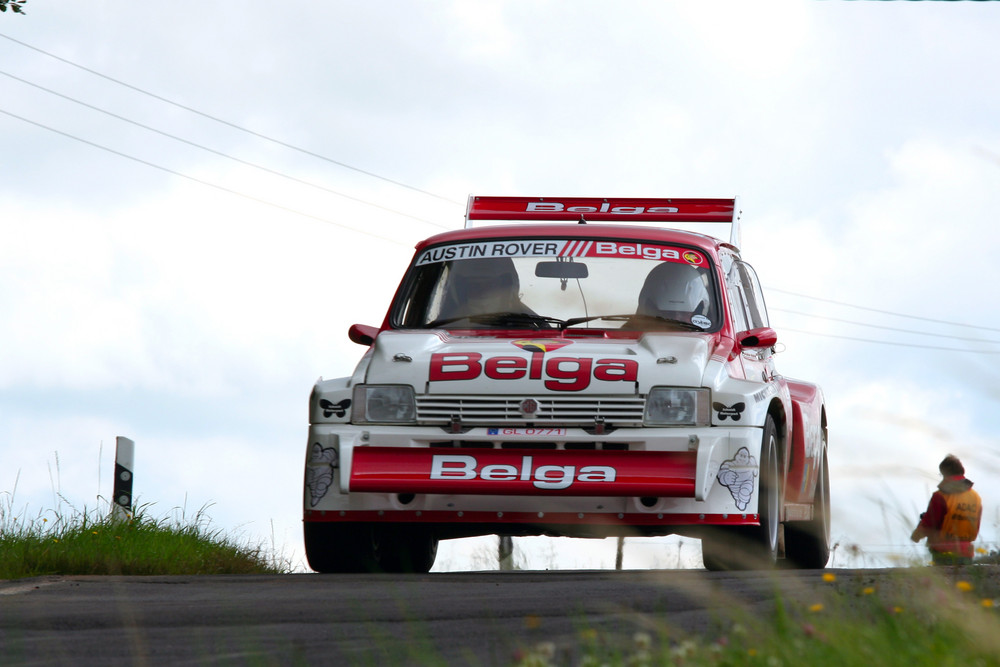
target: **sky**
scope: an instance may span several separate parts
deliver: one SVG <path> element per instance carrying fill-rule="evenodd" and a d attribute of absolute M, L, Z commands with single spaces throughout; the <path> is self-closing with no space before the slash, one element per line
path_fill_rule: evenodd
<path fill-rule="evenodd" d="M 985 501 L 981 547 L 1000 546 L 1000 459 L 995 439 L 1000 321 L 992 288 L 1000 273 L 990 254 L 1000 239 L 1000 90 L 991 71 L 1000 16 L 992 2 L 759 2 L 304 2 L 183 5 L 102 0 L 84 4 L 31 0 L 24 15 L 0 14 L 0 507 L 23 520 L 108 506 L 117 435 L 135 440 L 135 493 L 150 515 L 198 518 L 238 539 L 262 543 L 302 570 L 301 500 L 309 395 L 316 378 L 349 376 L 364 350 L 346 338 L 351 323 L 380 324 L 416 241 L 462 224 L 468 195 L 741 197 L 744 257 L 759 274 L 779 341 L 778 370 L 824 387 L 829 418 L 835 567 L 909 564 L 925 556 L 907 538 L 938 480 L 937 463 L 949 452 L 960 456 Z M 615 541 L 517 538 L 519 564 L 533 568 L 613 568 Z M 698 567 L 697 540 L 629 538 L 624 567 Z M 495 539 L 443 542 L 436 570 L 488 567 Z"/>

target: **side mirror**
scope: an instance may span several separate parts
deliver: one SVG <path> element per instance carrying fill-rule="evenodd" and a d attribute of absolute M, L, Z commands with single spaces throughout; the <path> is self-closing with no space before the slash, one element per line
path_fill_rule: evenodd
<path fill-rule="evenodd" d="M 546 278 L 573 279 L 588 278 L 589 272 L 586 264 L 579 262 L 537 262 L 535 269 L 535 276 Z"/>
<path fill-rule="evenodd" d="M 762 327 L 749 330 L 738 335 L 738 342 L 741 347 L 746 348 L 769 348 L 777 345 L 777 334 L 771 327 Z"/>
<path fill-rule="evenodd" d="M 379 332 L 379 328 L 361 324 L 354 324 L 349 328 L 348 335 L 350 340 L 355 343 L 367 346 L 371 346 Z"/>

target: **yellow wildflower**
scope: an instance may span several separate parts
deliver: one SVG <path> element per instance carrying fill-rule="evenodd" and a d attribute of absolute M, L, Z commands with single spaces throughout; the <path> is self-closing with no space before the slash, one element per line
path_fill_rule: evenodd
<path fill-rule="evenodd" d="M 836 574 L 829 572 L 825 572 L 822 576 L 823 582 L 834 582 L 836 579 Z"/>
<path fill-rule="evenodd" d="M 815 603 L 809 607 L 809 611 L 814 613 L 822 611 L 824 607 L 822 603 Z"/>
<path fill-rule="evenodd" d="M 862 593 L 864 595 L 870 595 L 874 594 L 875 590 L 875 588 L 871 586 L 870 586 L 863 588 Z"/>
<path fill-rule="evenodd" d="M 956 586 L 960 591 L 964 592 L 968 592 L 972 590 L 973 586 L 968 582 L 963 580 L 956 582 Z"/>
<path fill-rule="evenodd" d="M 995 606 L 995 603 L 993 599 L 982 599 L 981 601 L 981 605 L 985 608 L 991 608 Z"/>

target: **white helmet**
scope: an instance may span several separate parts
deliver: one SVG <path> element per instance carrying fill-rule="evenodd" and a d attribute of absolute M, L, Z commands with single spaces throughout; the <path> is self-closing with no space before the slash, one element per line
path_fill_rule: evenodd
<path fill-rule="evenodd" d="M 687 264 L 672 262 L 663 262 L 650 271 L 640 292 L 636 314 L 665 317 L 687 321 L 694 315 L 706 315 L 711 302 L 710 295 L 704 278 L 696 268 Z"/>

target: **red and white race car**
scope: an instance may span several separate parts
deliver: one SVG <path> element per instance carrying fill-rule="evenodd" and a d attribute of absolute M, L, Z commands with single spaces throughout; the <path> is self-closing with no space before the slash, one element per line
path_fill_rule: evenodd
<path fill-rule="evenodd" d="M 438 540 L 490 534 L 592 537 L 681 534 L 701 538 L 706 568 L 741 569 L 772 566 L 780 557 L 799 567 L 824 568 L 829 556 L 830 514 L 826 411 L 818 386 L 785 378 L 774 370 L 775 331 L 770 328 L 757 276 L 738 254 L 739 212 L 735 199 L 639 199 L 470 197 L 466 229 L 439 234 L 419 243 L 381 327 L 353 325 L 348 336 L 368 349 L 351 377 L 319 381 L 312 392 L 304 490 L 304 538 L 308 562 L 315 571 L 427 571 L 433 566 Z M 731 223 L 732 243 L 688 231 L 653 227 L 692 222 Z"/>

